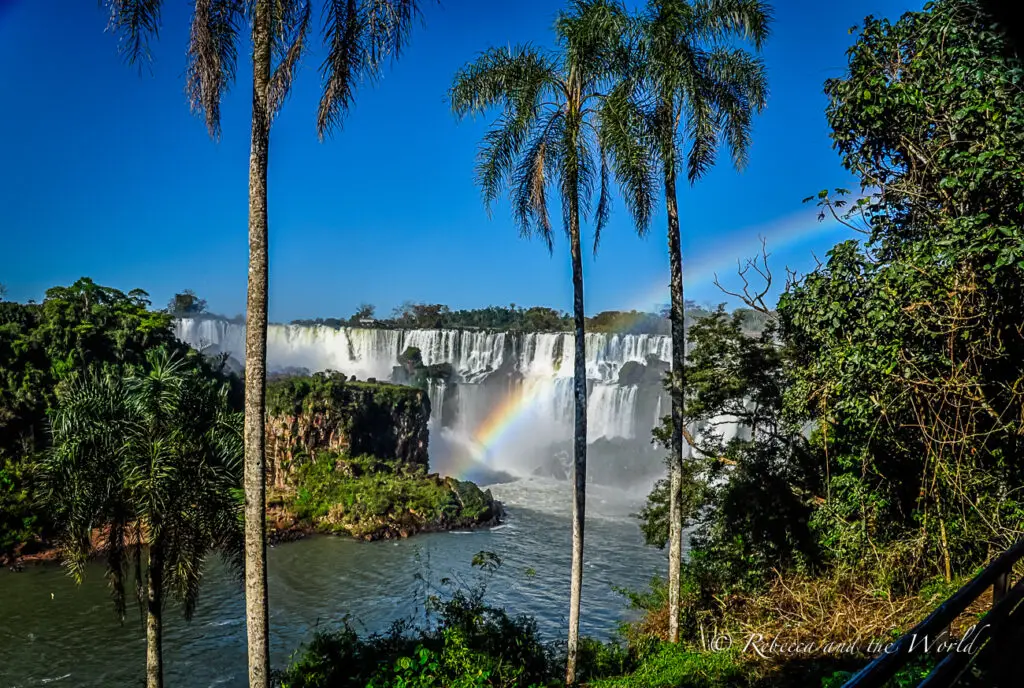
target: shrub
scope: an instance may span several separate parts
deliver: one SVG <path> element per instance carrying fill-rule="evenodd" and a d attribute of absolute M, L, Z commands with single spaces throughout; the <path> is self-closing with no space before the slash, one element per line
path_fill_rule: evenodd
<path fill-rule="evenodd" d="M 282 688 L 524 688 L 550 685 L 561 675 L 562 659 L 553 646 L 540 638 L 535 620 L 525 615 L 513 616 L 484 602 L 485 584 L 466 591 L 457 591 L 446 599 L 431 595 L 426 605 L 431 621 L 422 628 L 403 622 L 394 623 L 386 633 L 360 638 L 348 623 L 336 631 L 318 633 L 288 669 L 277 677 Z M 474 566 L 492 571 L 501 563 L 496 556 L 482 553 L 474 558 Z"/>

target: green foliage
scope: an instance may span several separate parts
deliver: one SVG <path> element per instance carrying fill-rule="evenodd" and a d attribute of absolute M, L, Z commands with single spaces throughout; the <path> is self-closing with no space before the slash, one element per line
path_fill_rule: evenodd
<path fill-rule="evenodd" d="M 348 443 L 347 450 L 350 456 L 370 455 L 391 461 L 417 463 L 426 463 L 427 424 L 430 414 L 430 398 L 421 390 L 401 385 L 377 382 L 358 382 L 348 380 L 345 375 L 333 370 L 306 376 L 283 377 L 268 382 L 266 398 L 268 416 L 290 417 L 322 415 L 335 424 Z"/>
<path fill-rule="evenodd" d="M 371 327 L 414 329 L 475 329 L 511 332 L 564 332 L 572 330 L 572 318 L 569 314 L 547 307 L 490 306 L 485 308 L 452 310 L 443 304 L 425 304 L 406 302 L 393 311 L 391 318 L 374 320 Z M 627 334 L 669 334 L 670 329 L 666 314 L 634 311 L 605 311 L 586 319 L 587 331 Z M 363 305 L 350 319 L 324 318 L 292 320 L 292 324 L 308 326 L 323 326 L 335 328 L 361 326 L 360 319 L 373 317 L 373 306 Z M 694 305 L 687 313 L 688 318 L 700 318 L 706 311 Z"/>
<path fill-rule="evenodd" d="M 826 83 L 833 140 L 848 170 L 860 177 L 863 196 L 851 201 L 845 189 L 812 196 L 826 216 L 865 233 L 864 241 L 846 241 L 831 249 L 826 263 L 788 286 L 775 313 L 762 310 L 764 331 L 752 337 L 738 315 L 713 314 L 690 327 L 691 354 L 685 366 L 686 421 L 697 426 L 694 476 L 700 489 L 683 575 L 682 629 L 692 643 L 697 629 L 707 626 L 778 624 L 778 611 L 809 594 L 831 628 L 850 589 L 862 591 L 845 613 L 861 614 L 876 599 L 895 600 L 920 614 L 1021 534 L 1024 431 L 1024 263 L 1020 247 L 1024 245 L 1024 69 L 976 1 L 942 0 L 894 21 L 868 18 L 849 54 L 849 74 Z M 664 542 L 665 488 L 661 483 L 643 513 L 645 534 L 656 543 Z M 665 626 L 663 584 L 631 600 L 650 613 L 634 631 Z M 725 438 L 714 426 L 724 416 L 746 428 L 737 437 Z M 928 670 L 924 665 L 909 667 L 896 683 L 910 686 Z M 907 627 L 914 618 L 895 619 L 885 604 L 880 624 Z M 839 685 L 845 675 L 836 673 L 825 685 Z M 658 677 L 644 677 L 639 684 L 657 686 Z M 681 674 L 666 685 L 687 685 Z"/>
<path fill-rule="evenodd" d="M 27 463 L 0 456 L 0 522 L 0 553 L 10 552 L 19 546 L 32 540 L 37 532 L 37 523 L 39 519 L 31 497 Z"/>
<path fill-rule="evenodd" d="M 796 361 L 786 407 L 816 423 L 815 447 L 825 457 L 827 506 L 812 523 L 831 558 L 868 560 L 895 584 L 913 587 L 923 578 L 939 573 L 948 579 L 977 565 L 1019 536 L 1024 505 L 1019 493 L 1024 467 L 1020 460 L 1024 411 L 1024 338 L 1019 325 L 1024 316 L 1024 203 L 1024 70 L 977 1 L 942 0 L 892 22 L 869 17 L 849 55 L 849 74 L 826 84 L 834 144 L 866 190 L 885 189 L 847 203 L 845 190 L 817 194 L 824 213 L 866 233 L 865 242 L 844 242 L 830 251 L 827 263 L 801 281 L 779 301 L 782 330 Z"/>
<path fill-rule="evenodd" d="M 820 487 L 816 466 L 809 460 L 810 450 L 797 425 L 784 417 L 783 392 L 788 385 L 784 350 L 778 346 L 775 322 L 769 319 L 759 336 L 745 333 L 743 312 L 729 315 L 722 308 L 693 324 L 689 332 L 690 353 L 685 364 L 685 423 L 701 428 L 693 456 L 684 462 L 682 515 L 690 524 L 690 560 L 686 565 L 692 576 L 715 589 L 760 585 L 771 571 L 815 560 L 815 546 L 808 527 L 812 499 Z M 668 537 L 668 481 L 658 481 L 639 517 L 648 543 L 663 547 Z M 726 439 L 719 426 L 724 421 L 744 425 L 750 433 Z M 668 416 L 654 433 L 655 441 L 667 447 L 671 420 Z"/>
<path fill-rule="evenodd" d="M 540 639 L 535 620 L 526 616 L 514 617 L 484 602 L 486 584 L 482 583 L 468 590 L 457 590 L 445 599 L 435 595 L 428 600 L 427 609 L 434 621 L 421 628 L 397 621 L 386 634 L 360 638 L 348 624 L 335 632 L 319 632 L 279 678 L 282 688 L 523 688 L 555 685 L 562 668 L 555 649 Z M 474 559 L 489 575 L 500 564 L 491 553 L 480 553 Z"/>
<path fill-rule="evenodd" d="M 633 311 L 604 311 L 586 320 L 586 332 L 608 332 L 626 334 L 636 334 L 641 333 L 665 335 L 670 334 L 670 324 L 668 320 L 653 313 Z"/>
<path fill-rule="evenodd" d="M 572 315 L 546 307 L 495 306 L 477 309 L 453 310 L 441 304 L 426 305 L 407 302 L 394 311 L 390 319 L 375 319 L 370 327 L 416 329 L 427 328 L 484 330 L 522 333 L 543 332 L 567 332 L 572 330 Z M 625 334 L 670 334 L 669 311 L 665 309 L 658 312 L 624 311 L 604 311 L 586 319 L 586 331 Z M 373 315 L 372 306 L 364 304 L 358 312 L 348 319 L 330 318 L 302 319 L 291 320 L 291 324 L 303 326 L 321 326 L 339 329 L 343 327 L 367 327 L 359 322 L 366 311 Z M 745 330 L 756 333 L 763 329 L 769 317 L 752 309 L 739 308 L 735 311 L 742 315 Z M 688 300 L 685 315 L 688 324 L 706 316 L 712 312 Z"/>
<path fill-rule="evenodd" d="M 494 500 L 472 483 L 427 475 L 424 468 L 403 467 L 368 456 L 352 458 L 325 452 L 315 458 L 299 463 L 292 479 L 294 492 L 285 503 L 296 516 L 317 528 L 329 532 L 346 533 L 358 538 L 373 539 L 411 534 L 417 531 L 457 526 L 469 526 L 489 520 L 494 516 Z"/>
<path fill-rule="evenodd" d="M 410 328 L 437 329 L 443 327 L 446 320 L 450 313 L 448 306 L 441 304 L 429 304 L 406 302 L 400 306 L 395 308 L 392 314 L 392 322 L 399 327 Z"/>
<path fill-rule="evenodd" d="M 177 317 L 193 317 L 206 312 L 207 306 L 206 300 L 198 297 L 193 290 L 187 289 L 180 293 L 176 293 L 168 303 L 167 308 L 168 313 Z"/>
<path fill-rule="evenodd" d="M 370 397 L 373 405 L 388 409 L 417 408 L 423 404 L 427 404 L 425 411 L 429 416 L 429 400 L 420 392 L 404 386 L 378 382 L 351 381 L 342 373 L 335 371 L 326 371 L 307 376 L 292 376 L 280 377 L 267 384 L 267 415 L 292 415 L 328 410 L 354 410 L 360 397 Z"/>
<path fill-rule="evenodd" d="M 659 645 L 656 650 L 646 657 L 635 671 L 625 676 L 595 681 L 589 684 L 594 688 L 723 688 L 727 686 L 748 685 L 745 674 L 734 653 L 724 652 L 704 653 L 691 651 L 677 644 L 664 643 Z"/>
<path fill-rule="evenodd" d="M 242 548 L 241 517 L 242 417 L 229 406 L 227 389 L 188 361 L 155 349 L 148 357 L 149 369 L 121 378 L 110 375 L 91 375 L 62 387 L 52 423 L 53 445 L 40 467 L 42 498 L 54 520 L 64 548 L 64 558 L 70 572 L 80 583 L 91 553 L 93 528 L 106 526 L 103 553 L 117 611 L 124 618 L 126 581 L 132 568 L 141 577 L 142 548 L 147 544 L 150 584 L 157 583 L 158 604 L 166 592 L 179 598 L 186 618 L 191 617 L 197 600 L 204 559 L 212 549 L 240 559 Z"/>
<path fill-rule="evenodd" d="M 636 670 L 638 666 L 638 657 L 636 652 L 616 641 L 602 642 L 593 638 L 583 637 L 579 641 L 577 681 L 586 685 L 592 680 L 610 676 L 622 676 Z"/>
<path fill-rule="evenodd" d="M 450 363 L 446 362 L 428 365 L 424 365 L 421 351 L 416 347 L 409 347 L 400 354 L 397 359 L 402 373 L 402 377 L 392 377 L 397 381 L 428 391 L 432 382 L 439 381 L 447 382 L 452 379 L 455 370 Z"/>
<path fill-rule="evenodd" d="M 758 52 L 769 36 L 772 15 L 770 6 L 763 2 L 720 3 L 693 2 L 689 0 L 656 0 L 648 3 L 640 22 L 639 70 L 652 102 L 646 115 L 645 129 L 666 182 L 670 179 L 674 195 L 675 177 L 684 166 L 688 180 L 692 183 L 702 177 L 715 163 L 719 145 L 724 144 L 736 168 L 744 168 L 749 150 L 753 116 L 765 108 L 768 92 L 766 69 L 761 59 L 740 44 L 748 41 Z"/>
<path fill-rule="evenodd" d="M 47 417 L 54 410 L 59 390 L 87 374 L 123 376 L 145 368 L 148 351 L 159 348 L 185 359 L 212 378 L 230 380 L 173 336 L 171 315 L 150 310 L 146 293 L 136 289 L 127 293 L 98 285 L 84 277 L 68 287 L 52 287 L 41 304 L 0 303 L 0 476 L 0 523 L 4 524 L 0 556 L 8 554 L 27 541 L 46 536 L 50 523 L 34 506 L 33 464 L 48 446 Z M 241 404 L 240 381 L 232 380 L 231 404 L 238 408 Z"/>
<path fill-rule="evenodd" d="M 376 309 L 374 305 L 367 303 L 361 303 L 355 312 L 349 319 L 349 324 L 355 326 L 359 326 L 363 320 L 370 320 L 374 318 Z"/>
<path fill-rule="evenodd" d="M 399 364 L 408 368 L 411 370 L 423 366 L 422 354 L 419 348 L 415 347 L 407 347 L 398 357 Z"/>
<path fill-rule="evenodd" d="M 650 149 L 642 144 L 642 113 L 624 76 L 628 71 L 632 22 L 620 3 L 607 0 L 578 0 L 559 13 L 555 23 L 556 50 L 544 50 L 532 45 L 490 48 L 458 72 L 448 93 L 454 114 L 462 119 L 500 109 L 503 113 L 483 139 L 476 171 L 477 181 L 488 207 L 507 189 L 514 219 L 523 236 L 537 236 L 552 251 L 553 235 L 548 196 L 553 192 L 561 198 L 563 230 L 578 241 L 580 217 L 592 219 L 595 251 L 610 215 L 612 172 L 620 182 L 622 194 L 640 226 L 648 224 L 650 204 L 641 199 L 651 197 L 653 181 L 648 174 Z"/>

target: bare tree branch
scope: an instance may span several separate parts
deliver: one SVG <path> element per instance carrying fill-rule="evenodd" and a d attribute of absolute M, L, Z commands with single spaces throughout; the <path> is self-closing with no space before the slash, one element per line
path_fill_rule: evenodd
<path fill-rule="evenodd" d="M 773 276 L 768 264 L 769 253 L 766 248 L 766 239 L 761 236 L 761 254 L 747 260 L 745 265 L 741 265 L 738 260 L 738 274 L 743 283 L 741 293 L 728 290 L 720 282 L 717 273 L 715 273 L 714 284 L 724 293 L 738 299 L 751 309 L 766 315 L 773 315 L 772 309 L 767 306 L 765 299 L 771 288 L 773 281 Z M 763 288 L 757 289 L 752 287 L 747 275 L 752 269 L 763 283 Z"/>

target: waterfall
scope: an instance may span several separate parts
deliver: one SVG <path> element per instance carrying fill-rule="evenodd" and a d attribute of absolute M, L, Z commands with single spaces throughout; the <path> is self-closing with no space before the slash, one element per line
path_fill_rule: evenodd
<path fill-rule="evenodd" d="M 363 379 L 389 380 L 400 354 L 409 347 L 419 348 L 424 365 L 451 364 L 454 373 L 449 385 L 433 380 L 429 387 L 434 432 L 447 427 L 464 439 L 458 444 L 473 447 L 507 467 L 524 466 L 528 458 L 546 447 L 568 442 L 572 435 L 574 336 L 570 333 L 513 333 L 466 330 L 408 330 L 271 324 L 268 329 L 268 371 L 275 372 L 303 369 L 313 372 L 331 369 Z M 660 380 L 671 358 L 671 338 L 664 335 L 589 333 L 585 336 L 585 365 L 588 384 L 588 441 L 633 441 L 643 451 L 649 451 L 650 430 L 660 419 L 664 393 Z M 209 355 L 225 353 L 240 362 L 244 359 L 245 325 L 212 318 L 176 320 L 176 337 Z M 445 398 L 450 394 L 455 402 L 447 407 L 454 418 L 445 417 Z M 620 372 L 630 364 L 629 381 L 620 383 Z"/>
<path fill-rule="evenodd" d="M 635 404 L 638 387 L 634 385 L 625 386 L 598 384 L 593 389 L 588 400 L 588 439 L 592 441 L 600 437 L 609 438 L 621 437 L 634 439 L 636 425 Z"/>

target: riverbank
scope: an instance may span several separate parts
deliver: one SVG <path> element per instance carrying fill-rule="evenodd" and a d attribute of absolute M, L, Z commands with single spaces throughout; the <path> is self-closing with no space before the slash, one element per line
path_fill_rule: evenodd
<path fill-rule="evenodd" d="M 505 514 L 503 503 L 494 499 L 489 490 L 482 490 L 473 483 L 433 475 L 416 476 L 396 480 L 393 476 L 362 496 L 382 510 L 368 518 L 360 517 L 361 511 L 355 508 L 346 509 L 339 492 L 358 491 L 365 488 L 366 481 L 357 482 L 345 489 L 327 479 L 312 490 L 322 500 L 325 494 L 332 495 L 335 501 L 316 503 L 317 496 L 310 497 L 310 490 L 304 487 L 305 493 L 275 491 L 268 497 L 267 520 L 268 543 L 273 545 L 300 540 L 311 535 L 332 535 L 367 541 L 405 539 L 418 534 L 485 529 L 502 524 Z M 0 567 L 20 572 L 26 565 L 61 563 L 62 548 L 56 543 L 36 541 L 0 557 Z M 100 557 L 105 543 L 104 531 L 96 528 L 91 537 L 90 558 Z M 431 496 L 433 503 L 409 501 L 409 496 L 417 494 Z"/>

